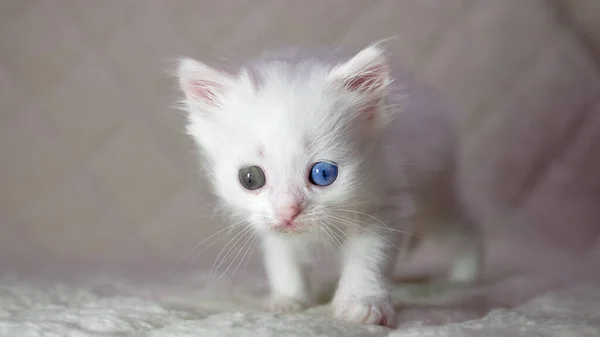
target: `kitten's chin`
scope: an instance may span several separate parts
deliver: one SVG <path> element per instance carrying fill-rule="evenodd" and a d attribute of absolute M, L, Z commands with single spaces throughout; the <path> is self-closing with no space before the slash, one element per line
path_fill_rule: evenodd
<path fill-rule="evenodd" d="M 292 227 L 290 226 L 274 226 L 269 228 L 269 231 L 276 234 L 287 235 L 300 235 L 310 233 L 314 230 L 309 226 L 297 225 Z"/>
<path fill-rule="evenodd" d="M 273 232 L 280 235 L 299 235 L 306 234 L 312 232 L 308 229 L 273 229 L 272 232 Z"/>

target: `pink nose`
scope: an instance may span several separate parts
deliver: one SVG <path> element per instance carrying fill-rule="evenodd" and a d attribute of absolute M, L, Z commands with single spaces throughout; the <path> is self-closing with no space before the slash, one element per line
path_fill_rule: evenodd
<path fill-rule="evenodd" d="M 293 221 L 302 211 L 301 207 L 298 205 L 291 205 L 293 206 L 281 207 L 276 210 L 276 215 L 280 220 L 285 221 Z"/>

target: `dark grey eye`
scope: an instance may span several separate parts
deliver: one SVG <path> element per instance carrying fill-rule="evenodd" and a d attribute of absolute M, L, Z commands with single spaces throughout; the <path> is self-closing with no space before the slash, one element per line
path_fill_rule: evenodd
<path fill-rule="evenodd" d="M 256 166 L 248 166 L 240 169 L 239 172 L 239 181 L 243 187 L 249 190 L 255 190 L 260 188 L 264 186 L 266 182 L 266 179 L 263 171 L 260 167 Z"/>

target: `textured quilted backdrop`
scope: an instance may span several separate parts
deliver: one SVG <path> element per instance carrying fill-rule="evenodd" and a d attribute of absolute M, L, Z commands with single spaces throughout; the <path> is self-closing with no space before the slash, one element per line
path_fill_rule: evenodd
<path fill-rule="evenodd" d="M 598 1 L 488 0 L 332 0 L 328 1 L 88 0 L 5 0 L 0 2 L 0 255 L 2 262 L 28 266 L 50 261 L 92 261 L 111 264 L 143 263 L 161 261 L 171 265 L 199 240 L 221 228 L 220 220 L 203 216 L 211 214 L 205 186 L 199 177 L 191 143 L 182 133 L 182 117 L 170 107 L 178 95 L 167 70 L 173 57 L 186 54 L 208 62 L 254 55 L 264 50 L 291 45 L 303 46 L 338 45 L 356 49 L 376 39 L 396 37 L 391 44 L 393 58 L 438 89 L 468 118 L 464 128 L 465 148 L 463 162 L 468 169 L 467 182 L 484 221 L 503 224 L 493 228 L 530 227 L 560 256 L 565 250 L 578 254 L 594 245 L 598 228 L 599 142 L 600 115 L 593 107 L 600 89 L 600 78 L 594 52 L 600 50 L 600 6 Z"/>

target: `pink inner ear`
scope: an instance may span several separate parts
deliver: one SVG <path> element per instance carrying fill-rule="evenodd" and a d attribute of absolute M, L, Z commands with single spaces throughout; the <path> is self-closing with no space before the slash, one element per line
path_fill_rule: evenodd
<path fill-rule="evenodd" d="M 362 72 L 357 76 L 348 78 L 346 81 L 345 86 L 348 90 L 355 91 L 363 91 L 363 92 L 375 90 L 381 87 L 385 84 L 385 78 L 387 70 L 385 65 L 378 65 L 373 67 L 369 68 Z"/>
<path fill-rule="evenodd" d="M 204 101 L 209 104 L 213 105 L 217 103 L 217 96 L 216 91 L 222 88 L 223 86 L 213 81 L 203 80 L 196 80 L 190 82 L 190 90 L 193 96 L 198 99 Z"/>

